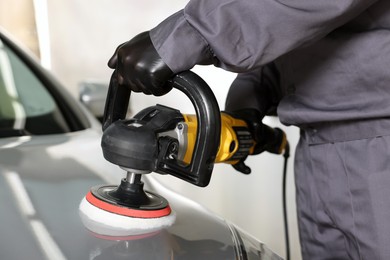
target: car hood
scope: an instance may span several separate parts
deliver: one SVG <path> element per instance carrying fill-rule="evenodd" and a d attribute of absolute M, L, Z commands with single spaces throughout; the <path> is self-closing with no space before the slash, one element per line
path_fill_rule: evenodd
<path fill-rule="evenodd" d="M 0 259 L 204 259 L 281 259 L 263 245 L 248 236 L 242 236 L 242 232 L 194 202 L 168 189 L 155 180 L 151 174 L 144 178 L 148 190 L 164 196 L 177 216 L 173 226 L 152 234 L 134 237 L 120 238 L 99 236 L 87 230 L 82 224 L 78 210 L 79 203 L 91 187 L 104 183 L 118 184 L 124 173 L 120 168 L 109 163 L 102 156 L 100 145 L 100 133 L 91 129 L 62 135 L 25 137 L 0 139 L 0 224 L 1 230 L 0 241 Z"/>

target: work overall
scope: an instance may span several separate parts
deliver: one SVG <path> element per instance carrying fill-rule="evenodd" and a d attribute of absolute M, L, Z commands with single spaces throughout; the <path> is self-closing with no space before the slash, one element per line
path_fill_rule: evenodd
<path fill-rule="evenodd" d="M 266 113 L 276 100 L 280 101 L 277 105 L 278 116 L 283 124 L 298 126 L 301 130 L 301 138 L 297 148 L 295 162 L 297 194 L 298 217 L 303 259 L 390 259 L 390 84 L 390 0 L 297 0 L 293 1 L 275 0 L 190 0 L 186 7 L 164 21 L 150 32 L 153 44 L 160 55 L 174 73 L 192 68 L 196 64 L 213 64 L 224 69 L 239 73 L 230 90 L 226 106 L 228 110 L 251 107 Z"/>

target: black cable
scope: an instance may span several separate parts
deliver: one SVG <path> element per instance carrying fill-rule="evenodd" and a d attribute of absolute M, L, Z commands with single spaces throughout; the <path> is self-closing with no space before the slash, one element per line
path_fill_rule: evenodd
<path fill-rule="evenodd" d="M 287 165 L 288 159 L 290 155 L 290 150 L 289 145 L 287 142 L 283 156 L 284 158 L 283 180 L 283 194 L 282 198 L 283 202 L 283 214 L 284 222 L 285 240 L 286 260 L 290 260 L 290 253 L 289 234 L 288 226 L 287 209 L 287 196 L 286 192 L 287 188 L 286 189 L 287 183 Z"/>

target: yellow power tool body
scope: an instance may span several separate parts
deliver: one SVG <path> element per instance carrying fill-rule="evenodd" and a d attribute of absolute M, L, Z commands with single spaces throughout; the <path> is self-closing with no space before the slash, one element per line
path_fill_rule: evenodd
<path fill-rule="evenodd" d="M 225 112 L 221 112 L 221 131 L 219 148 L 215 159 L 215 163 L 220 163 L 222 162 L 231 164 L 235 164 L 241 159 L 253 153 L 254 148 L 256 143 L 253 139 L 251 134 L 245 121 L 233 117 Z M 189 115 L 183 114 L 184 121 L 185 120 L 179 128 L 184 127 L 179 133 L 183 133 L 178 138 L 180 147 L 179 152 L 179 157 L 178 159 L 186 163 L 190 163 L 192 157 L 192 153 L 196 138 L 197 124 L 196 115 Z"/>
<path fill-rule="evenodd" d="M 221 130 L 219 147 L 214 163 L 226 163 L 234 165 L 241 160 L 254 153 L 256 142 L 253 138 L 247 123 L 243 119 L 238 119 L 226 112 L 221 112 Z M 196 115 L 188 114 L 182 114 L 183 118 L 183 121 L 178 123 L 176 129 L 168 134 L 178 140 L 179 146 L 177 159 L 186 164 L 190 164 L 196 140 L 197 132 L 197 120 Z M 284 132 L 281 140 L 274 142 L 277 146 L 274 153 L 281 154 L 283 151 L 287 142 Z M 271 133 L 275 130 L 267 126 L 265 126 L 270 133 L 272 134 L 268 136 L 275 136 Z M 162 133 L 159 135 L 167 135 L 167 133 Z"/>

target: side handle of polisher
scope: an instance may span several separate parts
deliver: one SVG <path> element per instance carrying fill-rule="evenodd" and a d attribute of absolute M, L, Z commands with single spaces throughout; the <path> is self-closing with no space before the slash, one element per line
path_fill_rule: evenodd
<path fill-rule="evenodd" d="M 128 108 L 131 91 L 129 88 L 120 86 L 117 80 L 116 71 L 114 71 L 111 77 L 108 91 L 105 105 L 103 118 L 102 129 L 103 131 L 114 122 L 121 119 L 125 119 Z"/>
<path fill-rule="evenodd" d="M 159 158 L 158 167 L 157 172 L 170 174 L 196 185 L 203 187 L 209 184 L 220 142 L 221 120 L 219 107 L 216 99 L 212 91 L 206 82 L 196 74 L 190 71 L 185 71 L 177 75 L 168 83 L 185 94 L 191 101 L 195 109 L 198 125 L 197 123 L 196 139 L 190 164 L 185 165 L 176 159 L 171 159 L 167 157 Z"/>

